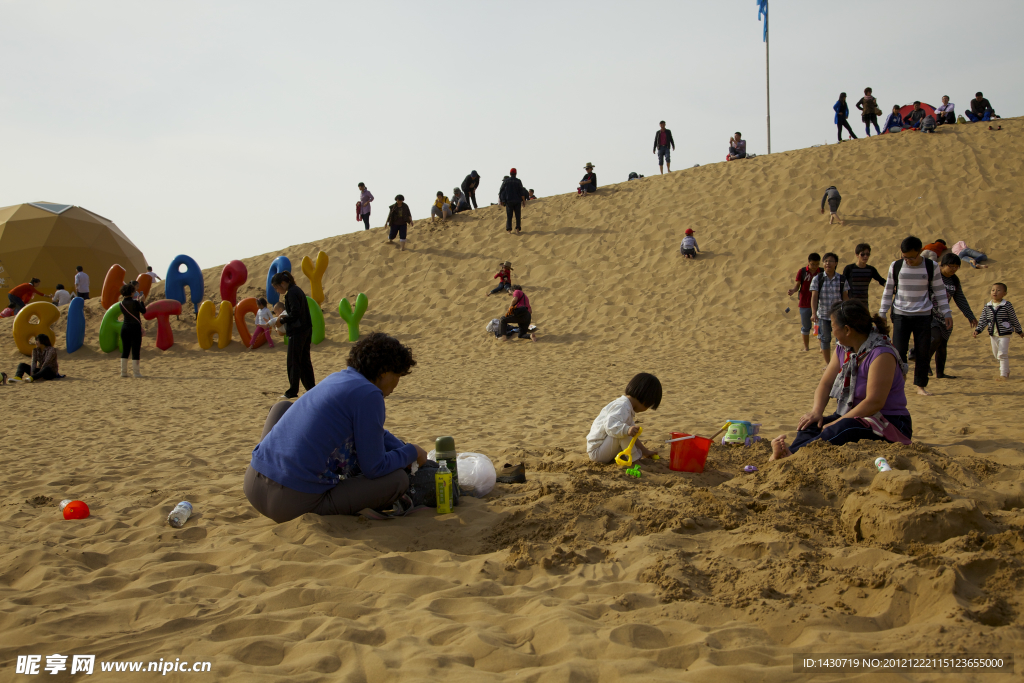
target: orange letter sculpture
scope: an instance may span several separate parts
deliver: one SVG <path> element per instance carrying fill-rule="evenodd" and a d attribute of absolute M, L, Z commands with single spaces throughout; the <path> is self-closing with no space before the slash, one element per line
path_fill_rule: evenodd
<path fill-rule="evenodd" d="M 157 319 L 158 327 L 156 341 L 157 348 L 165 351 L 171 347 L 174 343 L 173 331 L 169 322 L 169 315 L 181 315 L 182 307 L 181 302 L 171 299 L 164 299 L 150 303 L 143 317 L 148 320 Z"/>
<path fill-rule="evenodd" d="M 124 283 L 124 278 L 127 272 L 120 265 L 114 264 L 109 269 L 103 281 L 101 297 L 101 304 L 104 310 L 108 309 L 120 300 L 120 290 Z"/>
<path fill-rule="evenodd" d="M 215 304 L 211 301 L 204 301 L 199 308 L 196 320 L 196 327 L 198 342 L 201 348 L 205 350 L 211 348 L 213 344 L 213 335 L 217 334 L 217 344 L 220 349 L 227 347 L 232 342 L 233 314 L 233 307 L 230 301 L 222 301 L 215 317 Z"/>
<path fill-rule="evenodd" d="M 40 334 L 46 334 L 51 340 L 51 344 L 56 346 L 55 333 L 49 328 L 60 319 L 60 310 L 51 303 L 43 301 L 28 304 L 19 310 L 14 320 L 13 327 L 13 334 L 16 346 L 20 352 L 27 356 L 31 356 L 34 347 L 29 343 L 30 339 Z M 38 318 L 39 323 L 29 323 L 33 315 Z"/>
<path fill-rule="evenodd" d="M 138 289 L 143 295 L 144 299 L 148 297 L 152 286 L 154 282 L 151 274 L 147 272 L 139 275 L 136 279 L 139 284 Z"/>
<path fill-rule="evenodd" d="M 252 341 L 252 336 L 249 331 L 245 317 L 248 314 L 256 314 L 258 310 L 258 303 L 256 298 L 251 297 L 242 300 L 234 310 L 235 323 L 241 342 L 244 346 L 248 347 Z M 260 338 L 256 343 L 254 348 L 258 348 L 267 342 L 264 334 Z"/>
<path fill-rule="evenodd" d="M 329 257 L 325 252 L 319 251 L 316 258 L 315 267 L 313 262 L 308 256 L 304 256 L 301 262 L 301 267 L 302 271 L 310 281 L 311 285 L 310 295 L 318 304 L 322 305 L 325 299 L 325 296 L 322 285 L 322 279 L 329 262 Z"/>

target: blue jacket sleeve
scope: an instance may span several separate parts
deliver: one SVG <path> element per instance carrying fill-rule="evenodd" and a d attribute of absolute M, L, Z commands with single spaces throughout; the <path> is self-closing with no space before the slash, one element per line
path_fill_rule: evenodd
<path fill-rule="evenodd" d="M 354 439 L 357 461 L 363 474 L 370 479 L 380 478 L 397 470 L 406 468 L 417 459 L 414 445 L 405 444 L 386 431 L 383 427 L 385 420 L 385 408 L 383 396 L 375 392 L 364 400 L 358 401 L 353 409 Z"/>

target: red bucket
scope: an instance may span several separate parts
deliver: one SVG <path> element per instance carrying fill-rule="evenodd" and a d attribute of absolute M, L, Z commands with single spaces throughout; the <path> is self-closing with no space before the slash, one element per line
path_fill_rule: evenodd
<path fill-rule="evenodd" d="M 671 444 L 670 459 L 670 469 L 674 471 L 700 473 L 704 471 L 707 457 L 711 443 L 710 439 L 698 436 L 694 436 L 693 438 L 681 441 L 676 441 Z M 677 439 L 688 436 L 688 434 L 671 432 L 672 439 Z"/>

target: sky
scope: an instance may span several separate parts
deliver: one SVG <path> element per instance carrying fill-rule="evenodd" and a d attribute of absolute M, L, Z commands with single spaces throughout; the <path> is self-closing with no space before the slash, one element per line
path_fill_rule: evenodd
<path fill-rule="evenodd" d="M 765 49 L 755 0 L 432 2 L 415 1 L 111 0 L 0 0 L 0 83 L 0 206 L 40 200 L 79 205 L 113 220 L 140 247 L 155 270 L 162 273 L 176 254 L 189 254 L 204 268 L 355 230 L 356 183 L 365 182 L 376 197 L 371 225 L 381 226 L 396 193 L 404 194 L 417 220 L 426 217 L 438 189 L 448 194 L 473 169 L 482 176 L 478 198 L 489 205 L 510 167 L 540 196 L 574 192 L 586 162 L 595 163 L 599 184 L 625 181 L 629 173 L 657 174 L 653 137 L 662 118 L 674 133 L 674 170 L 723 161 L 731 133 L 742 131 L 750 152 L 767 153 Z M 911 5 L 882 1 L 770 0 L 772 152 L 835 142 L 832 106 L 842 90 L 854 101 L 871 85 L 884 111 L 917 99 L 937 105 L 946 93 L 961 112 L 980 89 L 1004 118 L 1024 111 L 1024 55 L 1016 36 L 1024 22 L 1024 1 L 991 0 L 975 11 L 958 0 Z M 858 116 L 850 117 L 856 133 L 864 133 Z"/>

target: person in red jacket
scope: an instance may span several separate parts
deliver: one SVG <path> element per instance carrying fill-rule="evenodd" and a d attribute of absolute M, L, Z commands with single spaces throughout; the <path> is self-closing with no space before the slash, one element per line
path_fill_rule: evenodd
<path fill-rule="evenodd" d="M 31 301 L 34 296 L 48 296 L 34 287 L 41 281 L 37 278 L 32 278 L 30 282 L 19 285 L 9 290 L 8 298 L 10 307 L 16 313 L 28 303 Z"/>
<path fill-rule="evenodd" d="M 511 290 L 512 286 L 511 281 L 511 275 L 512 265 L 510 261 L 506 261 L 499 264 L 500 268 L 498 272 L 494 275 L 493 279 L 499 279 L 500 281 L 497 287 L 491 290 L 487 295 L 488 296 L 504 291 Z"/>

